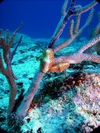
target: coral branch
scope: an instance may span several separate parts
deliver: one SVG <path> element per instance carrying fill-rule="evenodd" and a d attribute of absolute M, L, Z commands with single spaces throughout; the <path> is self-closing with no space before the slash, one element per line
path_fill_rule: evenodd
<path fill-rule="evenodd" d="M 9 37 L 10 33 L 9 35 L 9 30 L 6 30 L 6 34 L 5 38 L 1 36 L 0 40 L 0 44 L 2 47 L 3 51 L 2 55 L 0 52 L 0 71 L 7 79 L 10 86 L 10 96 L 9 101 L 8 116 L 9 116 L 13 109 L 15 102 L 15 98 L 17 90 L 17 87 L 15 81 L 16 78 L 14 74 L 12 69 L 11 62 L 15 53 L 16 50 L 21 41 L 22 40 L 20 40 L 13 51 L 12 53 L 10 50 L 11 46 L 14 40 L 14 38 L 16 34 L 17 31 L 21 28 L 22 24 L 21 24 L 18 29 L 14 32 L 10 40 L 9 41 Z M 6 67 L 5 65 L 6 63 Z"/>
<path fill-rule="evenodd" d="M 68 21 L 73 14 L 74 16 L 73 8 L 74 10 L 75 1 L 77 0 L 72 0 L 70 7 L 70 10 L 69 8 L 68 12 L 65 13 L 66 8 L 65 10 L 66 6 L 67 8 L 66 4 L 67 6 L 66 2 L 67 4 L 66 0 L 65 1 L 63 10 L 64 12 L 62 17 L 61 15 L 61 18 L 55 31 L 48 46 L 48 48 L 53 48 L 53 46 L 57 39 L 59 38 L 63 31 Z M 65 14 L 66 14 L 66 15 L 65 16 Z"/>
<path fill-rule="evenodd" d="M 71 16 L 76 15 L 82 14 L 83 13 L 89 10 L 94 7 L 94 6 L 98 4 L 99 3 L 95 1 L 95 0 L 89 4 L 84 7 L 79 6 L 81 5 L 76 5 L 75 7 L 75 4 L 76 0 L 72 0 L 70 6 L 69 10 L 65 13 L 65 9 L 67 6 L 67 1 L 65 0 L 65 2 L 63 8 L 63 14 L 62 12 L 63 17 L 62 15 L 61 18 L 55 31 L 52 37 L 51 36 L 51 40 L 48 46 L 48 48 L 52 48 L 53 50 L 54 44 L 58 38 L 59 38 L 63 31 L 67 23 L 71 17 Z"/>
<path fill-rule="evenodd" d="M 70 24 L 69 34 L 71 38 L 73 35 L 74 24 L 74 20 L 72 20 Z"/>
<path fill-rule="evenodd" d="M 88 48 L 93 46 L 95 44 L 100 41 L 100 34 L 96 36 L 92 39 L 84 46 L 81 47 L 80 50 L 75 53 L 72 54 L 67 56 L 62 56 L 55 58 L 55 63 L 62 62 L 69 62 L 71 64 L 75 64 L 79 63 L 83 61 L 87 61 L 85 60 L 94 62 L 99 63 L 100 63 L 100 56 L 95 55 L 91 54 L 84 54 L 83 52 L 88 49 Z"/>
<path fill-rule="evenodd" d="M 75 26 L 74 33 L 71 33 L 71 37 L 64 42 L 63 42 L 59 44 L 58 45 L 58 46 L 54 48 L 54 52 L 56 52 L 65 47 L 66 47 L 72 43 L 83 31 L 89 24 L 91 21 L 93 17 L 94 9 L 91 9 L 90 13 L 84 25 L 82 26 L 84 27 L 80 27 L 82 28 L 77 31 L 79 32 L 75 32 L 76 28 Z M 80 21 L 80 20 L 77 20 L 78 25 L 77 23 L 76 25 L 78 30 L 79 25 Z M 73 32 L 73 30 L 72 30 L 69 32 Z M 80 17 L 78 18 L 80 19 Z M 71 28 L 70 27 L 70 29 L 71 29 Z"/>
<path fill-rule="evenodd" d="M 76 21 L 74 30 L 74 34 L 78 34 L 78 32 L 80 24 L 81 15 L 76 15 Z"/>
<path fill-rule="evenodd" d="M 89 10 L 98 4 L 98 2 L 96 2 L 95 0 L 93 1 L 87 5 L 77 10 L 76 9 L 76 14 L 81 14 Z"/>
<path fill-rule="evenodd" d="M 38 70 L 36 72 L 31 84 L 28 91 L 27 91 L 21 104 L 17 110 L 17 116 L 19 116 L 19 119 L 22 120 L 25 116 L 27 113 L 27 111 L 34 96 L 37 90 L 41 80 L 44 75 L 45 74 L 41 72 L 40 68 L 39 67 Z"/>
<path fill-rule="evenodd" d="M 61 9 L 62 16 L 65 16 L 66 15 L 66 11 L 68 3 L 68 0 L 65 0 L 63 6 L 62 7 L 62 11 Z"/>
<path fill-rule="evenodd" d="M 17 44 L 12 52 L 10 52 L 10 56 L 11 62 L 16 51 L 22 40 L 22 36 L 21 36 Z"/>

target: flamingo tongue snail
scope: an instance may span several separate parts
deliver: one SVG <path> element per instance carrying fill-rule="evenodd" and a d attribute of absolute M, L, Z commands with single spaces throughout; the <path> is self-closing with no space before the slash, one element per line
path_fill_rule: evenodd
<path fill-rule="evenodd" d="M 50 72 L 61 72 L 66 68 L 68 68 L 70 64 L 68 63 L 70 62 L 60 62 L 56 64 L 55 63 L 54 57 L 54 53 L 52 49 L 49 48 L 45 50 L 42 56 L 41 61 L 41 70 L 43 73 Z"/>

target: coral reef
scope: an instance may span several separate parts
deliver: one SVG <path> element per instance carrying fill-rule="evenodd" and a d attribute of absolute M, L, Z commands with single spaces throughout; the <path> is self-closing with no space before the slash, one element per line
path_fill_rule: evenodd
<path fill-rule="evenodd" d="M 8 82 L 10 90 L 6 93 L 9 93 L 9 105 L 7 114 L 8 130 L 11 133 L 15 132 L 13 131 L 19 132 L 21 125 L 22 127 L 21 132 L 32 132 L 33 130 L 37 132 L 41 132 L 42 128 L 46 133 L 47 130 L 43 122 L 49 124 L 50 127 L 54 123 L 54 127 L 50 133 L 55 131 L 60 132 L 65 132 L 68 130 L 70 133 L 80 131 L 80 133 L 84 129 L 87 133 L 97 127 L 99 123 L 98 120 L 99 114 L 99 103 L 100 99 L 98 94 L 100 93 L 100 83 L 99 85 L 100 79 L 100 75 L 95 73 L 90 74 L 83 71 L 85 65 L 79 65 L 80 72 L 78 71 L 71 73 L 67 76 L 66 75 L 65 69 L 70 70 L 71 65 L 75 65 L 80 63 L 84 61 L 94 62 L 95 63 L 100 64 L 100 58 L 99 51 L 97 51 L 98 55 L 92 53 L 84 52 L 89 48 L 100 42 L 100 35 L 99 33 L 100 27 L 97 26 L 95 29 L 95 35 L 84 45 L 83 45 L 77 50 L 66 55 L 60 55 L 55 53 L 58 52 L 64 48 L 70 45 L 83 31 L 87 27 L 91 21 L 93 17 L 93 13 L 94 11 L 93 7 L 97 5 L 99 1 L 94 0 L 89 4 L 83 7 L 79 5 L 75 5 L 76 0 L 72 0 L 68 10 L 66 11 L 68 3 L 68 0 L 65 0 L 62 9 L 61 14 L 62 12 L 61 18 L 53 35 L 49 41 L 47 48 L 41 48 L 41 56 L 39 53 L 40 59 L 35 52 L 32 51 L 36 50 L 36 43 L 34 48 L 28 48 L 31 52 L 24 56 L 24 59 L 22 56 L 24 49 L 20 49 L 19 52 L 20 56 L 18 56 L 18 66 L 21 62 L 21 65 L 25 63 L 26 60 L 27 67 L 31 66 L 34 72 L 31 73 L 31 75 L 26 84 L 29 83 L 28 87 L 26 90 L 22 88 L 24 84 L 21 79 L 19 83 L 17 77 L 20 73 L 16 76 L 14 74 L 13 65 L 17 66 L 16 70 L 19 71 L 18 67 L 15 62 L 11 61 L 14 57 L 15 53 L 18 49 L 19 44 L 23 42 L 22 35 L 18 42 L 12 47 L 16 35 L 22 26 L 22 22 L 18 28 L 12 35 L 10 39 L 9 30 L 6 30 L 5 38 L 2 35 L 2 30 L 0 30 L 0 43 L 1 47 L 0 56 L 0 70 L 1 74 L 5 76 Z M 54 47 L 55 43 L 59 38 L 63 31 L 66 25 L 72 16 L 76 16 L 76 21 L 74 25 L 74 20 L 72 20 L 70 25 L 69 32 L 70 37 L 66 40 Z M 90 13 L 84 25 L 79 29 L 80 19 L 81 14 L 88 11 L 90 9 Z M 44 84 L 42 79 L 51 72 L 57 72 L 58 74 L 56 78 L 55 73 L 52 74 L 52 81 L 49 81 Z M 28 130 L 23 130 L 23 126 L 27 125 L 31 121 L 31 117 L 33 118 L 32 121 L 34 125 L 33 129 L 29 128 Z M 88 122 L 86 121 L 84 125 L 85 118 L 83 114 L 90 114 Z M 45 85 L 42 91 L 37 89 L 43 85 Z M 21 90 L 18 97 L 16 93 L 21 87 Z M 28 74 L 24 73 L 22 77 L 27 77 Z M 29 58 L 32 62 L 32 64 L 27 61 Z M 80 119 L 79 123 L 76 117 L 76 115 Z M 98 118 L 93 122 L 94 116 Z M 53 123 L 50 123 L 51 118 L 53 118 Z M 76 122 L 77 123 L 76 127 L 72 128 Z M 79 131 L 79 124 L 82 127 Z M 32 113 L 30 108 L 34 108 Z M 2 121 L 6 121 L 2 118 L 1 119 Z M 57 113 L 60 115 L 56 117 Z M 33 120 L 34 119 L 37 121 L 33 122 Z M 58 119 L 59 123 L 56 123 Z M 59 72 L 62 73 L 60 76 Z M 38 94 L 35 96 L 36 93 L 40 93 Z M 63 118 L 64 114 L 66 116 Z M 0 80 L 2 81 L 2 77 Z"/>

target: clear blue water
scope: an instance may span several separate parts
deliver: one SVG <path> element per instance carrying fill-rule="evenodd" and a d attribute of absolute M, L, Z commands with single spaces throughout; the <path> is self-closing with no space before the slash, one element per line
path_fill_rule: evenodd
<path fill-rule="evenodd" d="M 55 29 L 60 19 L 61 13 L 61 8 L 63 4 L 64 0 L 4 0 L 4 1 L 0 3 L 0 28 L 4 30 L 9 29 L 10 31 L 14 31 L 20 24 L 22 22 L 24 23 L 22 28 L 19 32 L 27 35 L 33 38 L 50 38 L 54 32 Z M 97 12 L 100 11 L 100 4 L 96 5 L 98 6 L 95 6 L 95 13 L 92 21 L 88 27 L 83 33 L 81 36 L 88 37 L 88 31 L 91 27 L 95 27 L 97 25 L 98 21 L 97 16 Z M 84 6 L 90 3 L 93 0 L 76 0 L 76 4 Z M 85 12 L 87 13 L 82 14 L 81 21 L 81 26 L 84 25 L 86 19 L 89 13 L 90 12 Z M 68 23 L 65 28 L 63 33 L 61 37 L 65 37 L 64 38 L 68 37 L 68 31 L 69 23 Z M 69 0 L 69 4 L 70 2 L 72 0 Z M 73 17 L 70 19 L 74 18 L 76 17 Z"/>

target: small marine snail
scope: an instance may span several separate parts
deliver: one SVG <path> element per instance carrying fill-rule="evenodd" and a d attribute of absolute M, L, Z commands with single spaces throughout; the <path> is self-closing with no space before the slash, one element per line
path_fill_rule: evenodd
<path fill-rule="evenodd" d="M 52 66 L 53 66 L 55 61 L 54 60 L 54 53 L 52 49 L 49 48 L 45 50 L 41 59 L 41 71 L 44 73 L 48 72 L 51 67 Z"/>
<path fill-rule="evenodd" d="M 54 53 L 52 49 L 49 48 L 45 50 L 42 57 L 41 58 L 41 70 L 43 73 L 50 72 L 62 72 L 64 69 L 69 67 L 70 63 L 68 62 L 60 62 L 56 64 L 55 63 L 54 57 Z"/>

